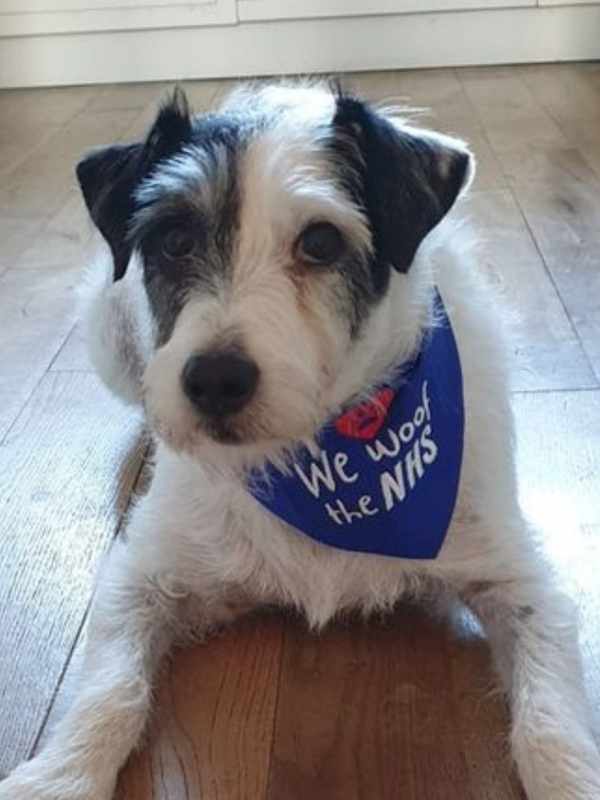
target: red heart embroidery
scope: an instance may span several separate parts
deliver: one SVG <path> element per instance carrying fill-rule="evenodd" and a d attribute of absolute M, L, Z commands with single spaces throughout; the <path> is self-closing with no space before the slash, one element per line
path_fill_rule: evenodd
<path fill-rule="evenodd" d="M 390 388 L 383 388 L 378 391 L 371 400 L 366 401 L 354 407 L 337 419 L 335 424 L 337 432 L 344 436 L 364 440 L 369 440 L 376 436 L 387 416 L 391 404 L 394 398 L 394 391 Z"/>

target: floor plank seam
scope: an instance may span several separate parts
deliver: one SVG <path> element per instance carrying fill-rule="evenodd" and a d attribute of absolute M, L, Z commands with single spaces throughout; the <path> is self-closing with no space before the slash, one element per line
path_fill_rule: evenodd
<path fill-rule="evenodd" d="M 46 371 L 49 372 L 58 373 L 62 371 L 71 371 L 78 372 L 81 370 L 54 370 L 53 367 L 59 357 L 64 350 L 66 346 L 67 342 L 73 333 L 75 329 L 81 320 L 77 319 L 73 324 L 51 360 L 49 365 Z"/>
<path fill-rule="evenodd" d="M 47 365 L 38 379 L 17 410 L 13 419 L 8 426 L 4 434 L 0 434 L 0 448 L 4 445 L 8 439 L 11 433 L 17 424 L 21 416 L 25 411 L 32 398 L 42 383 L 49 373 L 49 368 Z"/>
<path fill-rule="evenodd" d="M 266 783 L 264 800 L 270 800 L 273 777 L 273 759 L 275 750 L 277 727 L 277 722 L 279 714 L 279 706 L 281 694 L 281 685 L 283 672 L 285 653 L 287 645 L 288 633 L 288 628 L 282 623 L 281 633 L 282 641 L 279 657 L 279 665 L 277 675 L 277 689 L 273 713 L 273 721 L 271 733 L 271 740 L 269 750 L 268 775 Z"/>
<path fill-rule="evenodd" d="M 595 386 L 581 387 L 564 387 L 548 389 L 544 388 L 540 389 L 516 389 L 511 391 L 511 396 L 532 395 L 548 395 L 578 393 L 596 393 L 600 391 L 600 385 Z"/>
<path fill-rule="evenodd" d="M 58 375 L 97 375 L 96 370 L 90 366 L 89 368 L 77 367 L 70 368 L 68 367 L 61 367 L 56 369 L 50 368 L 47 374 Z"/>
<path fill-rule="evenodd" d="M 32 758 L 38 747 L 42 736 L 44 732 L 64 679 L 81 636 L 84 627 L 88 617 L 89 610 L 91 606 L 91 598 L 90 601 L 86 606 L 82 619 L 66 658 L 50 700 L 46 711 L 41 719 L 39 728 L 27 755 L 28 759 Z"/>

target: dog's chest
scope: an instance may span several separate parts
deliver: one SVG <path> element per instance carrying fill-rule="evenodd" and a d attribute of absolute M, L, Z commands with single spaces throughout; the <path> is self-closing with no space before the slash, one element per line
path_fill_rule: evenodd
<path fill-rule="evenodd" d="M 240 547 L 240 559 L 235 563 L 229 560 L 229 576 L 236 570 L 247 592 L 259 603 L 290 605 L 302 611 L 312 626 L 320 627 L 341 611 L 355 609 L 371 610 L 391 605 L 404 593 L 407 575 L 414 574 L 415 564 L 407 560 L 346 551 L 319 543 L 287 525 L 264 509 L 245 491 L 238 496 L 231 496 L 232 512 L 231 517 L 235 522 L 225 536 Z M 224 550 L 233 552 L 232 545 L 225 545 Z"/>

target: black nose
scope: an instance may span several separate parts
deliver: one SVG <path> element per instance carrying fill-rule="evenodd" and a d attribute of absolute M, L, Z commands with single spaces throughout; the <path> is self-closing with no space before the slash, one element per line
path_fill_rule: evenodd
<path fill-rule="evenodd" d="M 259 371 L 257 364 L 246 356 L 235 353 L 208 352 L 191 356 L 186 363 L 182 375 L 183 389 L 187 397 L 199 411 L 212 416 L 223 416 L 240 411 L 250 400 L 254 394 L 258 383 Z"/>

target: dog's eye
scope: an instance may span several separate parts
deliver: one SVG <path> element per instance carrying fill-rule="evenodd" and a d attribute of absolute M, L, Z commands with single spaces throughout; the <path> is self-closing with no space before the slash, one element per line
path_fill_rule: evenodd
<path fill-rule="evenodd" d="M 340 257 L 344 249 L 344 239 L 340 231 L 332 224 L 325 222 L 318 222 L 308 226 L 300 236 L 297 247 L 299 257 L 303 260 L 310 263 L 327 265 L 332 263 Z"/>
<path fill-rule="evenodd" d="M 186 228 L 173 228 L 165 234 L 162 244 L 162 251 L 167 258 L 174 259 L 179 259 L 191 255 L 195 249 L 197 240 L 193 234 Z"/>

